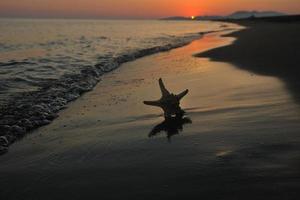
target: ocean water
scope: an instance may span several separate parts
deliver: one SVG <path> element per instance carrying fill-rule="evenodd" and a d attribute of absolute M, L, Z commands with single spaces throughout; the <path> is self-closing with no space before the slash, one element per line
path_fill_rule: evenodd
<path fill-rule="evenodd" d="M 187 43 L 194 39 L 199 37 L 199 32 L 204 32 L 218 30 L 224 28 L 221 24 L 208 22 L 178 22 L 158 21 L 94 20 L 28 20 L 2 19 L 0 22 L 0 68 L 0 100 L 1 104 L 7 103 L 10 98 L 24 92 L 39 90 L 46 85 L 53 82 L 61 81 L 62 77 L 69 75 L 87 73 L 80 70 L 89 69 L 89 72 L 93 71 L 98 73 L 109 71 L 117 67 L 116 59 L 126 56 L 139 57 L 153 52 L 171 48 L 180 45 Z M 94 66 L 101 69 L 92 69 Z M 150 48 L 159 48 L 154 50 Z"/>
<path fill-rule="evenodd" d="M 14 141 L 16 137 L 23 136 L 25 132 L 39 126 L 47 124 L 57 116 L 57 112 L 65 107 L 67 103 L 77 98 L 83 93 L 92 89 L 100 79 L 101 75 L 118 67 L 123 63 L 144 56 L 182 46 L 187 44 L 208 32 L 230 29 L 231 24 L 216 22 L 177 21 L 113 20 L 40 20 L 18 19 L 0 19 L 0 128 L 3 135 L 13 135 L 9 140 Z"/>

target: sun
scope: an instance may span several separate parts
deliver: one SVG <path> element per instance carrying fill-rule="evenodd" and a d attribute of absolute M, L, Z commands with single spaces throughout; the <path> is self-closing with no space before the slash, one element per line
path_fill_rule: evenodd
<path fill-rule="evenodd" d="M 195 16 L 191 16 L 191 19 L 194 20 L 195 18 Z"/>

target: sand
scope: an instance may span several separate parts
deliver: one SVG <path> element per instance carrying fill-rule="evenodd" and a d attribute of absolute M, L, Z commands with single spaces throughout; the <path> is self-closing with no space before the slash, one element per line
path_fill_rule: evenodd
<path fill-rule="evenodd" d="M 272 22 L 259 21 L 261 20 L 253 21 L 241 21 L 240 23 L 248 28 L 242 31 L 231 34 L 229 36 L 238 38 L 236 42 L 232 45 L 215 49 L 205 52 L 199 56 L 209 57 L 216 61 L 229 62 L 243 69 L 245 69 L 257 74 L 267 75 L 277 77 L 284 81 L 286 85 L 295 98 L 296 101 L 300 102 L 300 82 L 299 78 L 300 73 L 300 69 L 299 65 L 300 61 L 300 40 L 299 36 L 300 32 L 300 18 L 299 16 L 293 20 L 295 21 L 284 22 L 277 22 L 275 17 Z"/>
<path fill-rule="evenodd" d="M 295 102 L 291 91 L 286 88 L 285 82 L 276 77 L 259 75 L 226 62 L 216 62 L 206 58 L 198 58 L 193 55 L 218 47 L 231 44 L 235 39 L 231 37 L 221 37 L 219 33 L 213 33 L 184 47 L 150 56 L 125 64 L 113 72 L 104 76 L 95 89 L 69 105 L 54 122 L 35 131 L 11 147 L 8 153 L 0 157 L 0 177 L 1 199 L 170 199 L 178 198 L 233 199 L 295 199 L 299 198 L 300 181 L 299 164 L 300 140 L 299 105 Z M 173 135 L 168 140 L 165 132 L 159 132 L 149 139 L 148 135 L 153 128 L 164 121 L 161 109 L 144 105 L 142 101 L 160 98 L 160 93 L 157 80 L 162 77 L 168 89 L 176 93 L 188 88 L 190 92 L 182 101 L 182 108 L 187 112 L 186 116 L 191 122 L 169 126 L 162 125 L 164 129 L 168 129 Z"/>

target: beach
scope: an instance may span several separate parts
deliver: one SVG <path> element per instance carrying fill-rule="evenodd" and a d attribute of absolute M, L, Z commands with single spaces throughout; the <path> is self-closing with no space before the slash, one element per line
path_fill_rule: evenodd
<path fill-rule="evenodd" d="M 239 39 L 232 45 L 208 51 L 199 56 L 209 57 L 216 61 L 229 62 L 241 68 L 258 74 L 277 77 L 284 81 L 287 87 L 294 97 L 296 101 L 299 101 L 299 85 L 300 83 L 298 78 L 300 73 L 299 67 L 296 66 L 300 63 L 300 52 L 298 47 L 300 44 L 300 40 L 298 36 L 299 32 L 300 16 L 289 17 L 259 19 L 251 21 L 252 20 L 242 20 L 238 23 L 247 27 L 245 30 L 228 35 Z"/>
<path fill-rule="evenodd" d="M 299 102 L 295 100 L 296 91 L 290 88 L 291 67 L 297 64 L 298 58 L 289 55 L 299 54 L 299 45 L 295 45 L 298 24 L 275 24 L 241 24 L 249 28 L 238 32 L 226 31 L 207 34 L 186 46 L 149 56 L 124 64 L 119 68 L 102 76 L 100 81 L 92 91 L 86 93 L 59 113 L 59 117 L 50 124 L 36 130 L 11 146 L 8 153 L 0 157 L 0 177 L 1 199 L 171 199 L 177 198 L 236 199 L 298 199 L 300 186 L 300 145 L 300 111 Z M 175 94 L 189 88 L 189 93 L 182 101 L 181 107 L 186 113 L 185 119 L 169 124 L 164 123 L 162 110 L 142 104 L 146 100 L 154 100 L 160 98 L 158 78 L 162 78 L 167 88 Z M 277 69 L 284 64 L 289 65 L 285 69 L 286 74 Z M 149 133 L 156 127 L 158 131 L 149 138 Z M 285 44 L 277 50 L 271 45 Z M 265 45 L 257 44 L 253 41 L 266 41 Z M 273 55 L 269 56 L 262 54 L 270 51 Z M 256 66 L 257 62 L 264 65 Z M 285 38 L 280 30 L 284 31 Z M 283 51 L 284 47 L 290 50 Z M 259 37 L 268 38 L 263 40 Z"/>

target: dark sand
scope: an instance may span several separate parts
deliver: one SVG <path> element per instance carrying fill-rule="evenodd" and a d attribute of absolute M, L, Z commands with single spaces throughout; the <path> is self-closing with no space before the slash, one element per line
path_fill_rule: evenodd
<path fill-rule="evenodd" d="M 228 36 L 235 37 L 238 39 L 232 45 L 214 49 L 197 55 L 203 57 L 208 57 L 215 61 L 228 62 L 232 63 L 242 69 L 245 69 L 257 74 L 268 75 L 278 77 L 286 83 L 287 88 L 291 91 L 294 96 L 296 101 L 300 102 L 300 36 L 300 16 L 296 16 L 292 18 L 273 18 L 267 20 L 241 21 L 238 23 L 249 28 L 229 35 Z"/>
<path fill-rule="evenodd" d="M 71 104 L 68 109 L 61 112 L 59 118 L 49 125 L 41 128 L 12 146 L 7 154 L 0 157 L 0 199 L 35 200 L 80 199 L 163 199 L 254 200 L 295 200 L 300 198 L 300 109 L 283 83 L 276 77 L 253 74 L 259 63 L 263 62 L 264 74 L 280 76 L 280 70 L 275 73 L 271 70 L 276 63 L 267 59 L 281 59 L 277 56 L 268 54 L 282 51 L 274 49 L 264 49 L 267 45 L 258 45 L 266 40 L 273 47 L 279 44 L 292 44 L 290 51 L 299 47 L 293 43 L 299 39 L 291 37 L 297 29 L 296 24 L 253 24 L 252 28 L 236 34 L 239 38 L 236 44 L 211 51 L 205 54 L 230 62 L 245 64 L 251 72 L 240 69 L 230 63 L 214 62 L 204 58 L 198 58 L 191 55 L 229 44 L 234 40 L 227 37 L 223 38 L 216 34 L 211 34 L 185 47 L 147 57 L 125 64 L 114 72 L 103 76 L 103 80 L 93 90 Z M 188 88 L 191 92 L 182 100 L 182 105 L 192 123 L 188 119 L 169 125 L 165 123 L 159 109 L 143 105 L 142 101 L 158 98 L 160 94 L 157 81 L 159 77 L 163 78 L 167 88 L 176 93 Z M 154 127 L 169 130 L 173 135 L 170 142 L 163 131 L 148 139 L 148 134 Z M 285 63 L 292 63 L 293 57 L 285 53 Z M 267 55 L 255 61 L 257 54 Z M 263 35 L 268 39 L 259 41 Z M 282 31 L 282 35 L 274 31 Z M 268 38 L 275 37 L 273 41 Z"/>

